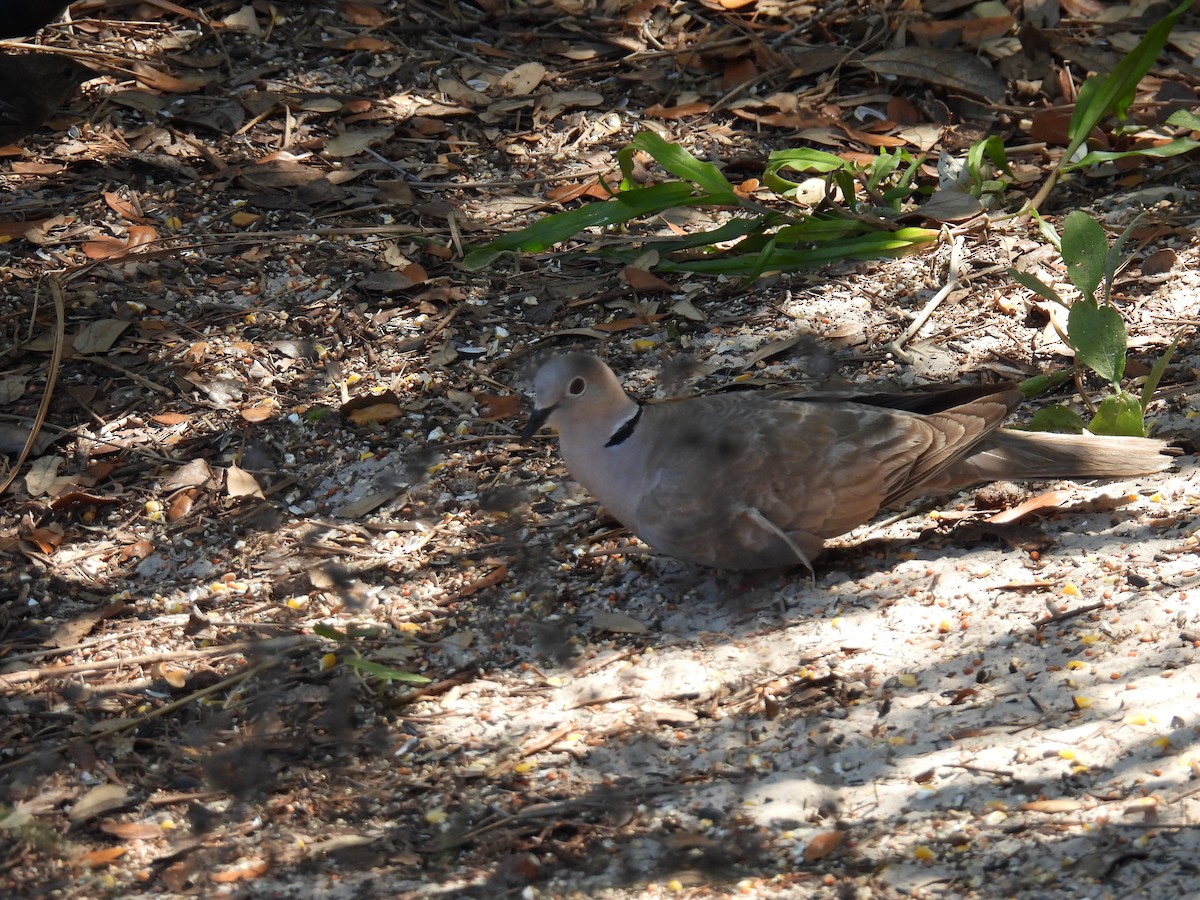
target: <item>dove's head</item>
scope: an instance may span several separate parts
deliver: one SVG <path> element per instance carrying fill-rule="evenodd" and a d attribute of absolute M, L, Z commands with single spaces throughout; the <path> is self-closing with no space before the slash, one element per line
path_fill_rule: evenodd
<path fill-rule="evenodd" d="M 636 405 L 625 393 L 618 379 L 605 363 L 593 355 L 582 353 L 571 353 L 553 358 L 539 369 L 534 380 L 535 406 L 521 439 L 527 439 L 547 421 L 560 431 L 577 427 L 603 428 L 606 424 L 623 420 Z"/>

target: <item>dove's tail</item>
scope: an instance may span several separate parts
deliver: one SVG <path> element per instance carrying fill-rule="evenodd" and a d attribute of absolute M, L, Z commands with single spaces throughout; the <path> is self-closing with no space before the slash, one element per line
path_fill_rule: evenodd
<path fill-rule="evenodd" d="M 1155 473 L 1167 468 L 1173 463 L 1166 442 L 1148 438 L 1057 434 L 1000 429 L 979 444 L 975 450 L 940 474 L 936 487 L 945 490 L 958 489 L 978 482 L 1008 480 L 1120 478 Z"/>

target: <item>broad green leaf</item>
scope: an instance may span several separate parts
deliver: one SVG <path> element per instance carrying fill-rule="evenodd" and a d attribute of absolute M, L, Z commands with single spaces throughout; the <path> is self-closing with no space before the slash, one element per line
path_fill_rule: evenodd
<path fill-rule="evenodd" d="M 771 152 L 764 170 L 764 177 L 776 175 L 780 170 L 789 169 L 805 173 L 826 174 L 835 170 L 853 169 L 854 165 L 831 153 L 804 148 L 798 148 Z"/>
<path fill-rule="evenodd" d="M 1138 84 L 1154 63 L 1179 17 L 1194 4 L 1194 0 L 1185 0 L 1150 28 L 1138 43 L 1117 65 L 1109 75 L 1089 78 L 1080 89 L 1068 131 L 1072 140 L 1065 158 L 1070 159 L 1100 121 L 1111 112 L 1124 119 Z"/>
<path fill-rule="evenodd" d="M 644 150 L 669 172 L 679 178 L 693 182 L 718 202 L 736 205 L 741 202 L 732 185 L 715 165 L 696 158 L 678 145 L 666 141 L 652 131 L 643 131 L 635 135 L 631 143 L 634 148 Z"/>
<path fill-rule="evenodd" d="M 357 657 L 345 659 L 345 664 L 359 673 L 369 675 L 387 681 L 398 681 L 416 684 L 425 684 L 430 683 L 431 679 L 425 676 L 397 669 Z"/>
<path fill-rule="evenodd" d="M 1126 335 L 1124 324 L 1118 311 L 1110 305 L 1099 306 L 1093 299 L 1085 297 L 1077 300 L 1071 305 L 1068 315 L 1068 335 L 1078 361 L 1112 384 L 1116 384 L 1122 377 L 1125 367 Z"/>
<path fill-rule="evenodd" d="M 1184 154 L 1200 147 L 1200 141 L 1180 137 L 1161 145 L 1126 151 L 1091 151 L 1075 162 L 1066 163 L 1061 169 L 1066 172 L 1104 162 L 1133 157 L 1168 158 Z"/>
<path fill-rule="evenodd" d="M 1070 279 L 1077 289 L 1087 298 L 1094 298 L 1096 289 L 1104 278 L 1105 261 L 1108 250 L 1107 238 L 1103 229 L 1095 219 L 1080 211 L 1074 211 L 1067 216 L 1063 224 L 1061 248 L 1062 257 Z"/>
<path fill-rule="evenodd" d="M 1085 428 L 1085 422 L 1076 412 L 1064 406 L 1054 405 L 1037 410 L 1032 417 L 1028 429 L 1034 431 L 1073 434 L 1081 434 Z"/>
<path fill-rule="evenodd" d="M 1065 370 L 1061 370 L 1052 373 L 1033 376 L 1020 382 L 1018 386 L 1023 398 L 1028 399 L 1036 397 L 1056 388 L 1071 377 L 1071 373 Z"/>
<path fill-rule="evenodd" d="M 1101 402 L 1089 426 L 1090 432 L 1100 435 L 1111 435 L 1140 437 L 1146 435 L 1141 404 L 1135 395 L 1123 391 L 1115 395 L 1107 397 Z"/>
<path fill-rule="evenodd" d="M 1008 275 L 1020 284 L 1028 289 L 1033 291 L 1045 299 L 1065 307 L 1066 304 L 1053 288 L 1034 275 L 1010 267 L 1007 271 Z"/>

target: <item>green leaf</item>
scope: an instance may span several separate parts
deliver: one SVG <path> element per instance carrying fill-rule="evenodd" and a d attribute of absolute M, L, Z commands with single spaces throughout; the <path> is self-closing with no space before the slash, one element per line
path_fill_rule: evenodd
<path fill-rule="evenodd" d="M 1153 366 L 1142 387 L 1140 398 L 1140 404 L 1144 413 L 1152 399 L 1154 392 L 1157 388 L 1177 348 L 1179 338 L 1175 338 Z"/>
<path fill-rule="evenodd" d="M 788 169 L 806 173 L 825 174 L 839 170 L 853 170 L 853 164 L 831 153 L 804 148 L 774 151 L 770 154 L 764 172 L 764 179 L 776 176 L 781 170 Z"/>
<path fill-rule="evenodd" d="M 1200 131 L 1200 116 L 1188 110 L 1175 110 L 1165 122 L 1169 125 L 1188 129 L 1192 131 Z"/>
<path fill-rule="evenodd" d="M 1058 387 L 1071 377 L 1071 373 L 1065 370 L 1061 370 L 1052 373 L 1033 376 L 1019 383 L 1018 387 L 1024 399 L 1032 399 Z"/>
<path fill-rule="evenodd" d="M 343 631 L 331 625 L 323 623 L 316 623 L 312 629 L 315 635 L 338 642 L 345 642 L 349 640 L 349 636 Z"/>
<path fill-rule="evenodd" d="M 1139 437 L 1146 435 L 1142 409 L 1138 397 L 1123 391 L 1117 394 L 1107 397 L 1101 402 L 1089 426 L 1090 432 L 1100 435 L 1134 436 Z"/>
<path fill-rule="evenodd" d="M 1088 78 L 1078 93 L 1075 110 L 1068 128 L 1068 133 L 1072 140 L 1064 157 L 1069 160 L 1103 118 L 1110 113 L 1115 113 L 1118 118 L 1124 118 L 1133 99 L 1138 84 L 1155 62 L 1178 18 L 1193 5 L 1194 0 L 1185 0 L 1150 28 L 1134 48 L 1121 59 L 1110 75 Z"/>
<path fill-rule="evenodd" d="M 482 247 L 471 250 L 464 259 L 464 267 L 469 271 L 475 271 L 488 265 L 505 251 L 541 252 L 591 227 L 619 225 L 638 217 L 658 213 L 677 206 L 709 202 L 709 197 L 696 195 L 692 185 L 681 182 L 669 182 L 662 184 L 620 192 L 613 200 L 588 203 L 578 208 L 547 216 L 518 231 L 503 235 Z"/>
<path fill-rule="evenodd" d="M 677 177 L 694 183 L 711 196 L 713 201 L 731 205 L 739 205 L 741 200 L 730 183 L 715 165 L 698 159 L 679 146 L 666 141 L 652 131 L 643 131 L 636 134 L 631 143 L 634 148 L 644 150 L 669 172 Z"/>
<path fill-rule="evenodd" d="M 1148 211 L 1143 210 L 1133 218 L 1118 236 L 1106 254 L 1103 281 L 1103 301 L 1110 302 L 1112 286 L 1117 269 L 1121 262 L 1124 247 L 1128 239 L 1146 216 Z"/>
<path fill-rule="evenodd" d="M 1010 267 L 1007 271 L 1008 275 L 1020 284 L 1028 289 L 1033 291 L 1045 299 L 1065 307 L 1067 305 L 1052 287 L 1046 284 L 1035 275 Z"/>
<path fill-rule="evenodd" d="M 345 664 L 361 674 L 369 675 L 387 681 L 397 681 L 416 684 L 425 684 L 430 683 L 431 679 L 425 676 L 400 670 L 364 659 L 360 657 L 353 657 L 345 660 Z"/>
<path fill-rule="evenodd" d="M 1080 211 L 1074 211 L 1067 216 L 1063 224 L 1061 248 L 1062 257 L 1072 282 L 1085 298 L 1094 298 L 1096 289 L 1104 278 L 1106 257 L 1108 250 L 1107 238 L 1103 229 L 1095 219 Z"/>
<path fill-rule="evenodd" d="M 1007 159 L 1006 152 L 1003 141 L 999 135 L 991 135 L 984 140 L 977 142 L 969 148 L 967 160 L 968 170 L 973 180 L 974 186 L 978 195 L 988 178 L 983 166 L 983 161 L 985 157 L 990 161 L 996 169 L 1012 176 L 1012 171 Z"/>
<path fill-rule="evenodd" d="M 1105 162 L 1133 157 L 1168 158 L 1184 154 L 1200 147 L 1200 141 L 1181 137 L 1161 145 L 1126 151 L 1091 151 L 1076 161 L 1063 164 L 1062 171 L 1067 172 Z"/>
<path fill-rule="evenodd" d="M 1071 306 L 1068 315 L 1068 334 L 1078 362 L 1085 365 L 1111 384 L 1116 384 L 1121 379 L 1125 367 L 1126 335 L 1124 324 L 1118 311 L 1110 305 L 1100 306 L 1093 299 L 1087 297 L 1076 300 Z"/>
<path fill-rule="evenodd" d="M 777 240 L 763 252 L 751 255 L 727 256 L 694 260 L 674 261 L 663 260 L 658 267 L 662 271 L 689 271 L 701 273 L 753 277 L 766 271 L 787 271 L 821 266 L 853 259 L 871 259 L 904 255 L 939 237 L 939 231 L 920 228 L 905 228 L 894 232 L 876 232 L 839 240 L 805 249 L 779 246 L 782 242 Z"/>
<path fill-rule="evenodd" d="M 1073 434 L 1081 434 L 1085 428 L 1085 422 L 1075 411 L 1061 405 L 1054 405 L 1037 410 L 1032 417 L 1028 429 L 1034 431 Z"/>

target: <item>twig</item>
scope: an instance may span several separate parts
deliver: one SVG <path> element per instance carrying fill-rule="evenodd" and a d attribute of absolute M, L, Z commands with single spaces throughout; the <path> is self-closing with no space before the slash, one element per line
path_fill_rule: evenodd
<path fill-rule="evenodd" d="M 1035 623 L 1034 627 L 1039 629 L 1047 625 L 1059 622 L 1105 608 L 1105 602 L 1098 602 L 1096 603 L 1087 605 L 1051 615 Z"/>
<path fill-rule="evenodd" d="M 37 414 L 30 428 L 29 435 L 8 476 L 0 485 L 0 494 L 4 493 L 17 477 L 24 463 L 32 451 L 38 435 L 47 416 L 60 368 L 65 344 L 65 305 L 60 284 L 55 278 L 48 278 L 47 282 L 54 302 L 56 317 L 54 340 L 46 376 L 45 388 Z"/>
<path fill-rule="evenodd" d="M 140 714 L 133 717 L 98 722 L 89 730 L 93 734 L 102 734 L 109 735 L 116 734 L 136 728 L 152 720 L 169 714 L 196 701 L 246 680 L 266 669 L 279 664 L 279 659 L 268 659 L 255 664 L 216 683 L 149 712 Z"/>
<path fill-rule="evenodd" d="M 886 349 L 898 359 L 906 364 L 911 364 L 915 358 L 910 354 L 902 347 L 917 334 L 940 304 L 954 291 L 960 286 L 958 272 L 960 265 L 961 237 L 951 236 L 950 241 L 951 250 L 946 283 L 928 302 L 902 335 L 886 345 Z"/>
<path fill-rule="evenodd" d="M 211 657 L 245 652 L 249 650 L 276 650 L 301 644 L 301 637 L 288 637 L 266 641 L 243 641 L 227 645 L 117 658 L 103 661 L 60 666 L 49 666 L 0 675 L 0 688 L 7 688 L 22 684 L 35 683 L 47 678 L 97 672 L 137 665 L 148 665 L 180 659 Z"/>

